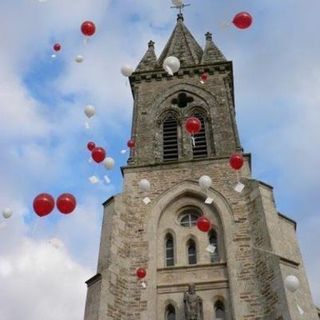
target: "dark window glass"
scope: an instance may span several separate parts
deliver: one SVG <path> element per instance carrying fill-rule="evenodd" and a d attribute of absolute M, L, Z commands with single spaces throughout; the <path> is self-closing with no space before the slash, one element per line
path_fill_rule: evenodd
<path fill-rule="evenodd" d="M 200 216 L 200 214 L 196 212 L 190 211 L 190 212 L 183 213 L 180 219 L 180 225 L 184 227 L 191 227 L 195 225 L 197 220 Z"/>
<path fill-rule="evenodd" d="M 217 301 L 215 304 L 214 308 L 215 310 L 215 319 L 218 320 L 223 320 L 227 319 L 225 317 L 225 310 L 224 305 L 221 301 Z"/>
<path fill-rule="evenodd" d="M 172 305 L 169 305 L 166 310 L 166 320 L 176 320 L 176 316 L 175 309 Z"/>
<path fill-rule="evenodd" d="M 210 253 L 210 258 L 212 263 L 220 261 L 219 260 L 218 242 L 218 239 L 217 234 L 215 230 L 214 230 L 210 232 L 209 237 L 209 244 L 215 247 L 215 249 L 214 253 Z"/>
<path fill-rule="evenodd" d="M 174 244 L 173 240 L 172 235 L 168 234 L 166 237 L 166 266 L 173 266 L 174 264 Z"/>
<path fill-rule="evenodd" d="M 194 241 L 190 239 L 187 244 L 188 256 L 188 262 L 190 265 L 197 264 L 197 257 L 196 246 Z"/>

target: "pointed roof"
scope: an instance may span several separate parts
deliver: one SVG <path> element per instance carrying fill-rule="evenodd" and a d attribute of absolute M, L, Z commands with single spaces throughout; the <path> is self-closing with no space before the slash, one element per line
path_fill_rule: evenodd
<path fill-rule="evenodd" d="M 209 31 L 205 34 L 206 38 L 206 44 L 204 52 L 201 60 L 201 64 L 206 64 L 223 61 L 226 61 L 226 58 L 224 56 L 212 40 L 212 35 Z"/>
<path fill-rule="evenodd" d="M 148 44 L 148 49 L 138 65 L 136 69 L 136 71 L 149 71 L 154 69 L 156 65 L 157 59 L 154 49 L 154 43 L 151 39 Z"/>
<path fill-rule="evenodd" d="M 161 67 L 166 57 L 171 56 L 175 56 L 180 60 L 181 66 L 198 65 L 201 61 L 203 51 L 183 22 L 183 15 L 178 13 L 177 23 L 167 43 L 158 60 L 158 66 Z"/>

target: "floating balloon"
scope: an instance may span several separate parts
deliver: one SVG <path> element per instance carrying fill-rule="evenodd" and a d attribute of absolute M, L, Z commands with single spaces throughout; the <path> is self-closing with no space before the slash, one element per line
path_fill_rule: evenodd
<path fill-rule="evenodd" d="M 56 238 L 53 238 L 49 240 L 48 243 L 52 246 L 57 249 L 59 249 L 63 247 L 64 247 L 64 245 L 62 241 L 60 239 Z"/>
<path fill-rule="evenodd" d="M 200 77 L 200 82 L 203 84 L 207 81 L 208 77 L 208 73 L 204 72 L 206 73 L 202 73 Z"/>
<path fill-rule="evenodd" d="M 77 55 L 75 59 L 76 62 L 78 63 L 82 63 L 84 61 L 84 57 L 81 55 Z"/>
<path fill-rule="evenodd" d="M 74 196 L 72 194 L 68 193 L 64 193 L 58 197 L 56 204 L 59 211 L 64 214 L 69 214 L 74 211 L 74 210 L 76 206 L 76 200 Z"/>
<path fill-rule="evenodd" d="M 141 191 L 146 192 L 150 191 L 151 186 L 149 181 L 147 179 L 143 179 L 139 181 L 139 184 L 138 184 Z"/>
<path fill-rule="evenodd" d="M 89 176 L 89 180 L 92 184 L 96 184 L 100 182 L 99 178 L 95 176 L 91 176 L 90 178 Z"/>
<path fill-rule="evenodd" d="M 121 67 L 121 71 L 122 75 L 126 77 L 130 77 L 134 71 L 132 67 L 128 65 L 125 65 Z"/>
<path fill-rule="evenodd" d="M 185 126 L 186 130 L 192 135 L 197 134 L 201 129 L 201 122 L 198 118 L 194 117 L 191 117 L 187 119 Z"/>
<path fill-rule="evenodd" d="M 91 151 L 96 147 L 95 143 L 90 141 L 89 143 L 88 141 L 87 147 L 89 151 Z"/>
<path fill-rule="evenodd" d="M 35 198 L 33 202 L 33 208 L 36 214 L 41 217 L 45 216 L 51 213 L 54 208 L 55 202 L 53 197 L 49 194 L 45 193 L 42 193 L 35 197 Z"/>
<path fill-rule="evenodd" d="M 136 275 L 139 279 L 143 279 L 146 275 L 146 270 L 143 268 L 138 268 L 136 271 Z"/>
<path fill-rule="evenodd" d="M 173 56 L 170 56 L 166 58 L 163 63 L 163 67 L 166 72 L 168 72 L 169 75 L 172 75 L 180 69 L 180 63 L 179 59 Z"/>
<path fill-rule="evenodd" d="M 252 22 L 252 17 L 249 13 L 245 12 L 241 12 L 237 14 L 236 14 L 233 19 L 232 23 L 238 28 L 241 29 L 245 29 L 251 26 Z"/>
<path fill-rule="evenodd" d="M 131 139 L 127 142 L 127 146 L 131 149 L 135 147 L 135 141 L 132 139 Z"/>
<path fill-rule="evenodd" d="M 96 112 L 95 107 L 91 105 L 87 105 L 84 110 L 85 115 L 89 118 L 93 117 L 94 116 Z"/>
<path fill-rule="evenodd" d="M 13 214 L 13 210 L 9 208 L 5 208 L 2 213 L 2 214 L 5 219 L 9 219 L 12 215 Z"/>
<path fill-rule="evenodd" d="M 240 154 L 234 154 L 230 157 L 229 162 L 230 166 L 235 170 L 240 170 L 242 167 L 244 163 L 244 160 L 242 155 Z"/>
<path fill-rule="evenodd" d="M 86 21 L 82 23 L 81 28 L 81 32 L 86 36 L 90 36 L 94 35 L 95 31 L 96 31 L 96 27 L 94 23 L 91 21 Z"/>
<path fill-rule="evenodd" d="M 61 45 L 58 43 L 56 43 L 55 45 L 54 43 L 53 50 L 57 52 L 61 50 Z"/>
<path fill-rule="evenodd" d="M 199 230 L 203 232 L 208 232 L 211 228 L 212 226 L 210 220 L 203 216 L 201 216 L 197 219 L 197 223 L 196 223 Z"/>
<path fill-rule="evenodd" d="M 205 191 L 209 189 L 210 188 L 212 184 L 212 180 L 209 176 L 205 175 L 204 175 L 200 177 L 199 181 L 199 185 L 201 189 Z"/>
<path fill-rule="evenodd" d="M 109 170 L 113 168 L 115 163 L 114 159 L 111 157 L 106 157 L 103 162 L 104 165 L 106 169 L 110 169 Z"/>
<path fill-rule="evenodd" d="M 106 153 L 104 149 L 101 147 L 96 147 L 92 150 L 92 154 L 91 155 L 93 160 L 98 163 L 102 162 L 105 158 L 106 157 Z"/>
<path fill-rule="evenodd" d="M 284 282 L 285 284 L 285 286 L 289 291 L 294 292 L 298 289 L 300 285 L 300 281 L 299 280 L 296 276 L 292 275 L 290 275 L 286 277 Z"/>

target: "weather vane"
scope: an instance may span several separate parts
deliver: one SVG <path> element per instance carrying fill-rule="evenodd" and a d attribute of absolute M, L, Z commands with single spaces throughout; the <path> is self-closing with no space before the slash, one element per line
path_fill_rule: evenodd
<path fill-rule="evenodd" d="M 187 6 L 190 6 L 190 4 L 184 4 L 182 0 L 172 0 L 173 6 L 170 7 L 172 8 L 179 9 L 179 13 L 181 16 L 183 8 Z"/>

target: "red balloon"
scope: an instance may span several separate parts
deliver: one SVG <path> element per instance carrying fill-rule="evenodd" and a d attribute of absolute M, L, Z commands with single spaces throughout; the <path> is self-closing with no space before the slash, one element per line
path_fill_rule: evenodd
<path fill-rule="evenodd" d="M 86 36 L 91 36 L 95 33 L 96 29 L 96 28 L 95 24 L 91 21 L 86 21 L 82 23 L 81 28 L 82 33 Z"/>
<path fill-rule="evenodd" d="M 138 268 L 136 271 L 136 275 L 139 279 L 143 279 L 146 275 L 146 270 L 143 268 Z"/>
<path fill-rule="evenodd" d="M 189 117 L 186 122 L 185 127 L 188 132 L 193 135 L 197 133 L 201 130 L 201 122 L 198 118 L 194 117 Z"/>
<path fill-rule="evenodd" d="M 197 220 L 197 226 L 200 231 L 204 232 L 208 232 L 211 228 L 212 226 L 210 220 L 203 216 L 200 216 Z"/>
<path fill-rule="evenodd" d="M 240 154 L 233 154 L 230 158 L 229 162 L 231 167 L 235 170 L 239 170 L 243 166 L 244 160 L 242 155 Z"/>
<path fill-rule="evenodd" d="M 60 212 L 64 214 L 70 214 L 75 209 L 76 205 L 76 200 L 74 196 L 73 195 L 68 193 L 63 193 L 65 194 L 60 195 L 57 200 L 57 207 Z"/>
<path fill-rule="evenodd" d="M 54 198 L 49 194 L 45 193 L 42 193 L 40 194 L 34 198 L 33 204 L 33 208 L 36 214 L 41 217 L 45 216 L 51 213 L 54 208 L 55 204 Z"/>
<path fill-rule="evenodd" d="M 104 149 L 100 147 L 96 147 L 92 150 L 92 154 L 91 155 L 94 161 L 98 163 L 102 162 L 105 158 L 106 157 L 106 153 Z"/>
<path fill-rule="evenodd" d="M 55 43 L 53 47 L 54 51 L 56 51 L 57 52 L 61 50 L 61 45 L 58 43 L 56 43 L 56 45 Z"/>
<path fill-rule="evenodd" d="M 89 151 L 92 151 L 96 146 L 94 142 L 88 142 L 87 147 Z"/>
<path fill-rule="evenodd" d="M 127 143 L 127 145 L 130 149 L 135 147 L 135 141 L 132 139 L 130 139 Z"/>
<path fill-rule="evenodd" d="M 245 12 L 241 12 L 237 14 L 236 14 L 232 21 L 235 26 L 240 29 L 245 29 L 251 26 L 252 22 L 252 17 L 249 13 Z"/>
<path fill-rule="evenodd" d="M 206 73 L 201 74 L 200 78 L 200 82 L 203 83 L 207 81 L 208 77 L 208 73 L 204 72 Z"/>

